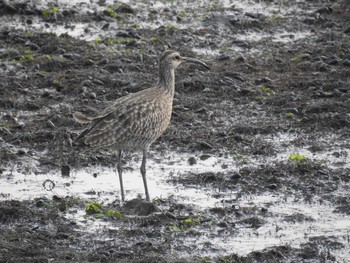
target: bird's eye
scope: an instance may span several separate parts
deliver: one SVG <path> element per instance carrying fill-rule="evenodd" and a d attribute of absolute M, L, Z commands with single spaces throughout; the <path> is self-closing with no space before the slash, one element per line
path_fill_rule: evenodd
<path fill-rule="evenodd" d="M 180 60 L 180 56 L 177 55 L 173 58 L 176 60 Z"/>

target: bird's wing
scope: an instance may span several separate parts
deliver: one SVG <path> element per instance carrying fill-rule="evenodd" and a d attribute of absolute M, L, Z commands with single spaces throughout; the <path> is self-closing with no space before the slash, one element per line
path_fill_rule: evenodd
<path fill-rule="evenodd" d="M 114 144 L 125 145 L 129 143 L 134 144 L 148 142 L 153 142 L 165 129 L 170 121 L 171 107 L 171 102 L 169 105 L 168 97 L 161 91 L 158 89 L 150 89 L 131 94 L 116 100 L 114 104 L 106 109 L 101 116 L 92 118 L 89 127 L 77 138 L 86 137 L 85 143 L 91 146 L 109 146 Z"/>
<path fill-rule="evenodd" d="M 159 126 L 162 118 L 155 115 L 154 107 L 155 103 L 159 98 L 154 96 L 143 96 L 140 94 L 128 97 L 127 99 L 121 98 L 123 100 L 117 100 L 115 104 L 108 109 L 103 116 L 95 118 L 92 122 L 89 132 L 85 134 L 87 138 L 86 138 L 85 143 L 91 146 L 108 146 L 116 143 L 123 144 L 129 141 L 133 141 L 142 140 L 142 137 L 149 137 L 148 132 L 153 131 L 155 126 Z"/>

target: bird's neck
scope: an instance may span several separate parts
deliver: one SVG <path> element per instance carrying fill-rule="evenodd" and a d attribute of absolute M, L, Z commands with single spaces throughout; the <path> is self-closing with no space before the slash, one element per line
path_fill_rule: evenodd
<path fill-rule="evenodd" d="M 173 96 L 174 95 L 175 87 L 175 70 L 173 69 L 167 69 L 165 70 L 163 69 L 159 71 L 159 78 L 157 86 L 161 89 L 165 90 L 168 93 Z"/>

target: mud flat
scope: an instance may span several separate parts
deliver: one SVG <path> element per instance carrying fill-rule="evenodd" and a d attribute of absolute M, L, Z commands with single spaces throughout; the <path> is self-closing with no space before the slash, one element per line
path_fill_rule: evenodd
<path fill-rule="evenodd" d="M 0 262 L 348 262 L 350 255 L 350 166 L 350 7 L 347 1 L 159 1 L 152 4 L 142 1 L 0 1 Z M 151 86 L 157 79 L 157 56 L 166 46 L 207 62 L 211 67 L 210 73 L 189 65 L 178 69 L 173 119 L 166 133 L 153 145 L 148 166 L 152 204 L 142 202 L 142 181 L 139 174 L 140 153 L 128 153 L 125 163 L 126 195 L 128 201 L 121 206 L 115 169 L 116 155 L 112 149 L 89 149 L 74 142 L 75 131 L 82 128 L 72 120 L 72 112 L 80 111 L 93 115 L 116 98 Z"/>

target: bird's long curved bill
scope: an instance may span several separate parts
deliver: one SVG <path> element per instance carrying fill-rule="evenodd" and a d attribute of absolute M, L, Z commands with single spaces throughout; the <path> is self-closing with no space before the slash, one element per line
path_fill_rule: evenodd
<path fill-rule="evenodd" d="M 187 57 L 182 57 L 182 59 L 186 62 L 188 62 L 198 64 L 206 68 L 206 69 L 210 69 L 208 65 L 207 65 L 203 62 L 199 60 Z"/>

